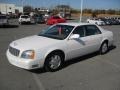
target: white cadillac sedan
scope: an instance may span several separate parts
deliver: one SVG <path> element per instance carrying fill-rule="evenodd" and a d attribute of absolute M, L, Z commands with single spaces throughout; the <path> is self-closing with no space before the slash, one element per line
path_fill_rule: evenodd
<path fill-rule="evenodd" d="M 23 38 L 18 40 L 16 40 L 10 43 L 9 47 L 6 53 L 8 59 L 10 63 L 21 68 L 28 69 L 28 70 L 33 69 L 45 67 L 46 70 L 49 71 L 55 71 L 59 69 L 60 69 L 64 62 L 64 61 L 84 55 L 97 51 L 100 51 L 100 54 L 105 54 L 108 50 L 110 45 L 111 46 L 113 43 L 113 34 L 111 31 L 105 30 L 102 28 L 96 25 L 87 23 L 60 23 L 62 24 L 57 24 L 50 27 L 45 30 L 42 31 L 37 35 L 32 36 Z"/>

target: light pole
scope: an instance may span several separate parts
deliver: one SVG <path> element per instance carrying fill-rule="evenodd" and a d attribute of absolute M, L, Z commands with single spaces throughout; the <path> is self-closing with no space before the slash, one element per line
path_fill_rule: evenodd
<path fill-rule="evenodd" d="M 81 8 L 80 12 L 81 10 L 80 17 L 80 23 L 82 20 L 82 13 L 83 9 L 82 11 L 83 7 L 83 0 L 81 0 Z"/>
<path fill-rule="evenodd" d="M 5 4 L 6 8 L 6 15 L 7 13 L 7 3 Z"/>

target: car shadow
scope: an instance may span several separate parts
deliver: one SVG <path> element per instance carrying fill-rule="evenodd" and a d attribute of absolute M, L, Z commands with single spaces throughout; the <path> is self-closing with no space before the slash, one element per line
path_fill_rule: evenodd
<path fill-rule="evenodd" d="M 81 62 L 88 59 L 96 56 L 99 55 L 99 52 L 95 52 L 93 53 L 79 57 L 75 58 L 65 62 L 64 65 L 62 69 L 63 69 L 69 66 L 70 65 L 80 62 Z"/>
<path fill-rule="evenodd" d="M 98 50 L 97 52 L 96 52 L 86 55 L 76 58 L 66 61 L 64 63 L 63 67 L 59 70 L 57 71 L 59 71 L 66 68 L 67 67 L 71 65 L 75 64 L 79 62 L 81 62 L 85 60 L 87 60 L 98 55 L 100 55 Z M 43 68 L 39 68 L 41 69 L 30 70 L 30 72 L 38 74 L 46 73 L 45 69 Z M 109 52 L 114 49 L 116 48 L 116 46 L 112 46 L 110 47 L 108 52 Z"/>
<path fill-rule="evenodd" d="M 100 55 L 98 50 L 97 52 L 96 52 L 89 54 L 76 58 L 70 60 L 65 62 L 65 63 L 62 69 L 68 67 L 70 65 L 83 61 L 96 56 Z M 108 52 L 106 53 L 108 53 L 112 50 L 116 48 L 116 46 L 114 45 L 112 46 L 110 46 Z"/>
<path fill-rule="evenodd" d="M 18 25 L 4 25 L 0 26 L 0 28 L 18 28 L 20 26 Z"/>
<path fill-rule="evenodd" d="M 36 23 L 23 23 L 20 25 L 36 25 Z"/>
<path fill-rule="evenodd" d="M 109 51 L 107 52 L 109 52 L 114 49 L 118 47 L 114 45 L 113 45 L 109 47 Z"/>
<path fill-rule="evenodd" d="M 48 72 L 43 68 L 39 68 L 37 69 L 27 70 L 33 73 L 40 74 Z"/>

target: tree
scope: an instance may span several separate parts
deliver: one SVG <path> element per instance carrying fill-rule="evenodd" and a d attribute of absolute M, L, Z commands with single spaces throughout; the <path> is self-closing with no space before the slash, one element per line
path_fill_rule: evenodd
<path fill-rule="evenodd" d="M 96 18 L 98 13 L 96 9 L 95 11 L 92 12 L 92 17 L 95 18 Z"/>
<path fill-rule="evenodd" d="M 111 14 L 115 14 L 115 10 L 110 9 L 106 11 L 108 12 L 106 13 Z"/>
<path fill-rule="evenodd" d="M 92 9 L 83 9 L 83 13 L 87 13 L 88 14 L 92 13 Z"/>
<path fill-rule="evenodd" d="M 80 11 L 81 10 L 77 9 L 72 8 L 71 11 L 71 13 L 80 13 Z"/>

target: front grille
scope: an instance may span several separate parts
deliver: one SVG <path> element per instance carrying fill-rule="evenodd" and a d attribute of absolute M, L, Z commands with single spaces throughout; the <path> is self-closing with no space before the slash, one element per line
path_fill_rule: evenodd
<path fill-rule="evenodd" d="M 20 50 L 14 48 L 10 46 L 9 48 L 9 52 L 13 55 L 15 56 L 19 56 Z"/>

